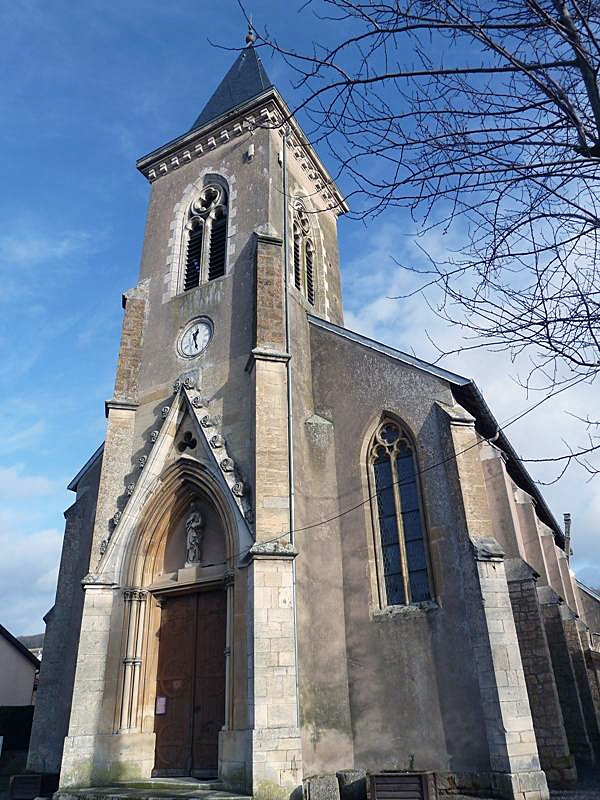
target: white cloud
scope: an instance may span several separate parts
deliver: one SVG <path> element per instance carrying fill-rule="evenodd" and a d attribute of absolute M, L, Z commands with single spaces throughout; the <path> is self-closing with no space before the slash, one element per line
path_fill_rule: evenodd
<path fill-rule="evenodd" d="M 49 261 L 62 260 L 80 251 L 87 244 L 89 237 L 88 233 L 78 232 L 71 232 L 55 235 L 42 235 L 34 228 L 35 234 L 25 228 L 20 235 L 0 235 L 0 265 L 2 262 L 14 268 L 25 265 L 29 268 Z"/>
<path fill-rule="evenodd" d="M 13 528 L 5 529 L 5 519 L 0 534 L 0 551 L 2 555 L 0 562 L 0 606 L 2 610 L 2 622 L 14 635 L 41 632 L 44 626 L 42 616 L 52 606 L 56 584 L 56 579 L 62 543 L 62 533 L 56 529 L 43 529 L 26 534 Z"/>
<path fill-rule="evenodd" d="M 30 498 L 50 495 L 62 488 L 63 481 L 52 480 L 45 476 L 37 476 L 24 474 L 24 467 L 21 463 L 8 467 L 0 468 L 0 499 Z"/>
<path fill-rule="evenodd" d="M 25 421 L 21 418 L 16 419 L 5 413 L 0 416 L 0 422 L 3 428 L 3 433 L 0 443 L 0 454 L 7 455 L 19 451 L 39 441 L 46 429 L 46 425 L 43 420 Z"/>

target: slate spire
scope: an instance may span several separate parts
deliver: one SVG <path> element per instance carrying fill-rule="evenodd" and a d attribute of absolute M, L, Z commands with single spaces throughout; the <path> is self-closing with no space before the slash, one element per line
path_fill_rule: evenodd
<path fill-rule="evenodd" d="M 195 130 L 259 95 L 272 86 L 271 82 L 253 45 L 253 37 L 249 36 L 250 41 L 240 54 L 194 123 L 190 130 Z"/>

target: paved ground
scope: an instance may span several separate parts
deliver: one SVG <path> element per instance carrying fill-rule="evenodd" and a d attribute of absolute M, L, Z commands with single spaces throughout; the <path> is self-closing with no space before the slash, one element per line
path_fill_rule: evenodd
<path fill-rule="evenodd" d="M 217 782 L 182 781 L 181 779 L 155 779 L 150 783 L 130 784 L 80 790 L 77 794 L 64 792 L 60 793 L 61 800 L 74 800 L 78 797 L 82 800 L 166 800 L 171 797 L 177 800 L 234 800 L 251 800 L 246 796 L 233 794 L 221 790 Z M 600 769 L 581 776 L 578 788 L 571 790 L 551 790 L 551 800 L 600 800 Z M 0 775 L 0 800 L 7 800 L 8 778 Z"/>
<path fill-rule="evenodd" d="M 580 768 L 579 773 L 579 779 L 577 788 L 570 790 L 551 790 L 551 800 L 600 800 L 600 767 L 583 772 Z"/>
<path fill-rule="evenodd" d="M 155 779 L 147 782 L 120 784 L 98 788 L 90 788 L 71 791 L 61 791 L 54 795 L 55 800 L 165 800 L 172 798 L 179 800 L 251 800 L 247 796 L 225 791 L 219 781 L 201 781 L 193 779 L 169 778 Z"/>

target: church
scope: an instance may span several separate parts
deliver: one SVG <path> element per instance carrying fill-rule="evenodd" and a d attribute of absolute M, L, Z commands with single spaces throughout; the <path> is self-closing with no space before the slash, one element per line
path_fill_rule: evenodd
<path fill-rule="evenodd" d="M 398 797 L 412 797 L 399 778 L 426 774 L 430 790 L 440 795 L 471 792 L 511 800 L 547 800 L 549 786 L 568 786 L 600 757 L 600 597 L 577 582 L 570 566 L 569 521 L 561 528 L 472 381 L 344 328 L 336 224 L 348 207 L 268 75 L 249 36 L 244 48 L 189 130 L 140 159 L 136 166 L 151 186 L 139 281 L 123 294 L 124 319 L 113 395 L 106 403 L 106 441 L 73 478 L 55 604 L 46 617 L 47 629 L 28 763 L 29 772 L 60 775 L 60 790 L 188 776 L 265 798 L 287 798 L 297 786 L 318 798 L 320 781 L 346 773 L 398 776 Z"/>

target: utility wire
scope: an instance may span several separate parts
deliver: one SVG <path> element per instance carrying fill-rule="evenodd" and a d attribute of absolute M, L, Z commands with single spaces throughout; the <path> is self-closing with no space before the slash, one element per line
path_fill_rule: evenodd
<path fill-rule="evenodd" d="M 399 480 L 370 494 L 360 502 L 331 517 L 300 527 L 295 528 L 294 533 L 306 531 L 331 523 L 357 510 L 373 500 L 380 494 L 396 486 L 401 487 L 415 483 L 418 476 L 456 460 L 460 456 L 481 444 L 482 440 L 478 440 L 466 448 L 424 468 L 416 470 L 414 479 Z M 493 444 L 504 430 L 523 418 L 548 400 L 584 381 L 588 376 L 582 376 L 566 384 L 558 390 L 550 393 L 534 404 L 520 412 L 505 423 L 497 428 L 496 433 L 491 437 L 482 439 L 489 444 Z M 290 536 L 291 531 L 285 531 L 272 538 L 263 540 L 259 544 L 270 544 Z M 233 559 L 245 557 L 251 549 L 252 545 L 233 555 Z M 229 560 L 202 565 L 206 567 L 219 566 L 227 564 Z"/>

